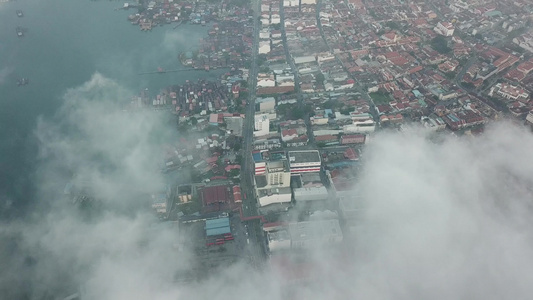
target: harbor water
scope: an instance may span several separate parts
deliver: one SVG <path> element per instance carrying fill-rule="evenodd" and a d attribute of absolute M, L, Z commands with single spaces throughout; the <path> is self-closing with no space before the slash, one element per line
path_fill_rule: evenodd
<path fill-rule="evenodd" d="M 0 4 L 0 196 L 0 213 L 8 212 L 12 215 L 22 211 L 24 207 L 36 199 L 33 175 L 36 167 L 38 148 L 34 133 L 39 118 L 52 118 L 63 103 L 65 91 L 87 82 L 96 72 L 113 80 L 133 93 L 146 89 L 154 93 L 167 86 L 210 76 L 215 78 L 216 74 L 198 71 L 142 75 L 138 73 L 156 71 L 158 67 L 170 70 L 183 68 L 178 62 L 178 53 L 193 50 L 201 37 L 205 36 L 209 27 L 184 24 L 175 29 L 172 24 L 155 27 L 151 32 L 143 32 L 126 20 L 128 15 L 136 13 L 136 9 L 116 10 L 124 4 L 118 1 L 70 0 L 20 0 Z M 17 82 L 23 77 L 29 79 L 29 84 L 18 87 Z M 25 30 L 23 38 L 18 36 L 15 29 L 20 26 Z M 23 17 L 17 16 L 17 9 L 24 13 Z"/>

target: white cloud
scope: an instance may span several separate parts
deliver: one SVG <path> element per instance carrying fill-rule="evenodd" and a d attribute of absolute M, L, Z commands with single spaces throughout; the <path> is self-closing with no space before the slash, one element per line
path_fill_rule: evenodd
<path fill-rule="evenodd" d="M 421 132 L 401 134 L 382 133 L 366 148 L 363 172 L 359 182 L 354 182 L 354 191 L 365 196 L 368 204 L 352 239 L 338 256 L 323 252 L 312 253 L 312 260 L 319 272 L 319 280 L 307 285 L 287 289 L 287 283 L 278 273 L 267 270 L 260 272 L 242 264 L 211 274 L 203 280 L 186 285 L 175 283 L 175 271 L 190 267 L 194 260 L 191 252 L 175 250 L 176 230 L 171 228 L 153 229 L 153 218 L 143 209 L 122 210 L 136 201 L 139 191 L 158 190 L 164 181 L 157 169 L 159 145 L 175 138 L 172 127 L 159 114 L 121 111 L 120 99 L 128 99 L 131 93 L 100 74 L 95 74 L 88 83 L 65 93 L 65 104 L 57 117 L 58 121 L 42 120 L 35 132 L 40 140 L 42 164 L 38 176 L 43 204 L 26 220 L 3 226 L 0 232 L 0 260 L 4 265 L 0 280 L 0 294 L 16 299 L 24 295 L 37 300 L 83 282 L 87 299 L 228 299 L 238 297 L 257 299 L 428 299 L 527 298 L 533 291 L 528 275 L 533 263 L 533 255 L 530 205 L 533 185 L 533 137 L 527 132 L 507 124 L 492 126 L 480 137 L 450 138 L 441 143 L 433 143 Z M 98 195 L 109 202 L 111 208 L 92 218 L 84 218 L 70 205 L 57 199 L 57 192 L 73 173 L 75 182 L 87 184 Z"/>

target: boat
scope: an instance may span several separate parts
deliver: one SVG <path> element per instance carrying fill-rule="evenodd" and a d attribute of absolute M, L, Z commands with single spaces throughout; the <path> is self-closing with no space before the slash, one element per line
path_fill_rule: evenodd
<path fill-rule="evenodd" d="M 18 17 L 23 17 L 24 15 L 22 11 L 23 10 L 17 10 L 16 12 Z"/>
<path fill-rule="evenodd" d="M 18 37 L 22 37 L 24 36 L 24 32 L 23 28 L 19 26 L 19 27 L 16 28 L 16 32 Z"/>
<path fill-rule="evenodd" d="M 29 84 L 29 79 L 27 78 L 23 78 L 25 77 L 18 79 L 17 81 L 17 85 L 19 86 L 23 86 Z"/>

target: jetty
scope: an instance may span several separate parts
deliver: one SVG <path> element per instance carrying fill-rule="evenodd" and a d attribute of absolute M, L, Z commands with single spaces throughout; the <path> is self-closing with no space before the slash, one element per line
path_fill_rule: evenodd
<path fill-rule="evenodd" d="M 172 73 L 183 72 L 194 71 L 198 71 L 202 69 L 186 68 L 182 69 L 178 69 L 166 70 L 160 68 L 156 71 L 143 72 L 137 74 L 139 75 L 142 75 L 157 74 Z"/>

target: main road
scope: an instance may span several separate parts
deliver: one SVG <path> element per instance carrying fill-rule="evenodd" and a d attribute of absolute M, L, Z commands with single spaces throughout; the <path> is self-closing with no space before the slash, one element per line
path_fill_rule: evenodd
<path fill-rule="evenodd" d="M 249 98 L 246 106 L 243 133 L 243 145 L 242 150 L 243 160 L 241 168 L 241 187 L 244 194 L 242 208 L 243 217 L 258 216 L 257 205 L 257 201 L 254 189 L 254 184 L 253 175 L 255 172 L 255 165 L 252 158 L 255 111 L 255 105 L 257 86 L 257 78 L 258 68 L 257 63 L 260 23 L 259 24 L 260 0 L 252 0 L 253 18 L 253 41 L 251 59 L 251 65 L 249 73 Z M 249 257 L 251 262 L 254 267 L 261 267 L 265 258 L 266 250 L 264 246 L 265 244 L 260 221 L 256 219 L 250 221 L 246 221 Z"/>

